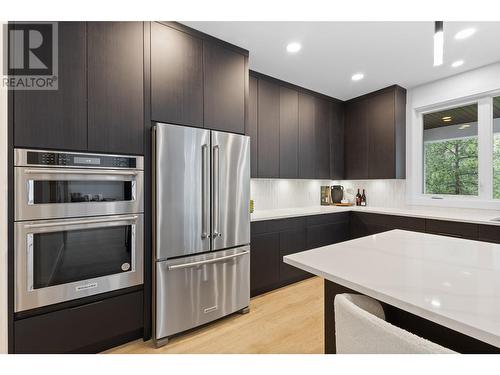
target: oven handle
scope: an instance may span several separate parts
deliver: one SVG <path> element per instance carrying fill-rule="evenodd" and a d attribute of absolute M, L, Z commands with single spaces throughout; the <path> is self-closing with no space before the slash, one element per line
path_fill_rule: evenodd
<path fill-rule="evenodd" d="M 168 270 L 171 270 L 187 268 L 198 266 L 206 264 L 216 263 L 221 261 L 238 257 L 248 254 L 249 254 L 249 251 L 243 251 L 243 252 L 211 259 L 205 260 L 186 263 L 168 266 Z"/>
<path fill-rule="evenodd" d="M 56 169 L 25 169 L 23 173 L 30 174 L 66 174 L 89 175 L 123 175 L 127 176 L 131 175 L 136 176 L 140 171 L 129 171 L 107 170 L 84 170 L 66 169 L 64 170 L 60 169 L 54 170 Z"/>
<path fill-rule="evenodd" d="M 28 229 L 31 228 L 39 228 L 59 226 L 74 225 L 87 224 L 100 223 L 113 222 L 138 220 L 137 214 L 132 216 L 128 216 L 116 218 L 94 219 L 87 219 L 68 221 L 61 222 L 43 223 L 29 224 L 25 224 L 24 227 Z"/>

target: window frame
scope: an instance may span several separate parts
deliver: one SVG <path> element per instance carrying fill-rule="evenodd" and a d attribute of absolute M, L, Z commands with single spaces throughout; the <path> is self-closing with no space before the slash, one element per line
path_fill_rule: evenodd
<path fill-rule="evenodd" d="M 409 178 L 409 192 L 408 196 L 410 204 L 420 205 L 450 207 L 473 208 L 500 209 L 500 199 L 493 199 L 493 144 L 494 140 L 493 125 L 493 98 L 500 95 L 500 89 L 490 92 L 440 103 L 437 103 L 414 109 L 411 113 L 414 125 L 409 133 L 408 148 L 410 155 L 408 166 L 410 171 Z M 424 194 L 424 188 L 425 182 L 424 163 L 423 115 L 430 113 L 472 104 L 478 104 L 478 196 L 442 194 Z"/>

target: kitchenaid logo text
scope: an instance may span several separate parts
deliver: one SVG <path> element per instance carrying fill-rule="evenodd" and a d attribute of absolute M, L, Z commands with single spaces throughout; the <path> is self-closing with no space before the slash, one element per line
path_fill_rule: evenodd
<path fill-rule="evenodd" d="M 4 69 L 2 83 L 4 87 L 15 90 L 58 90 L 58 28 L 57 22 L 17 22 L 5 25 L 3 45 L 4 55 Z"/>

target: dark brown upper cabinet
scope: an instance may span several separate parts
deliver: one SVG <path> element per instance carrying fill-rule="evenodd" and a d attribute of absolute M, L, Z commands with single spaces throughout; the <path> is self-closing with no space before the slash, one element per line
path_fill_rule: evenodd
<path fill-rule="evenodd" d="M 262 178 L 278 178 L 280 171 L 280 106 L 280 86 L 272 82 L 260 79 L 258 83 L 258 176 Z"/>
<path fill-rule="evenodd" d="M 368 145 L 367 123 L 364 114 L 365 103 L 361 100 L 345 104 L 345 136 L 344 140 L 345 174 L 345 179 L 360 179 L 367 178 L 368 174 L 368 163 L 367 159 Z"/>
<path fill-rule="evenodd" d="M 115 153 L 143 154 L 144 116 L 144 27 L 142 22 L 89 22 L 87 27 L 88 87 L 88 150 L 93 151 Z"/>
<path fill-rule="evenodd" d="M 159 23 L 152 22 L 151 27 L 151 117 L 154 121 L 203 127 L 203 40 L 184 32 Z"/>
<path fill-rule="evenodd" d="M 315 138 L 315 178 L 324 179 L 330 179 L 330 131 L 332 120 L 332 104 L 331 102 L 321 98 L 315 98 L 314 130 Z"/>
<path fill-rule="evenodd" d="M 279 125 L 279 178 L 298 178 L 298 91 L 285 87 L 280 87 L 280 102 Z"/>
<path fill-rule="evenodd" d="M 251 163 L 251 178 L 258 178 L 258 78 L 251 76 L 249 78 L 249 90 L 248 113 L 248 120 L 245 133 L 250 137 Z"/>
<path fill-rule="evenodd" d="M 330 130 L 330 179 L 344 179 L 344 108 L 343 103 L 337 102 L 332 104 L 332 122 Z"/>
<path fill-rule="evenodd" d="M 316 147 L 315 126 L 314 118 L 315 114 L 315 97 L 305 93 L 299 93 L 298 101 L 299 103 L 299 122 L 298 145 L 298 154 L 299 160 L 298 167 L 298 174 L 299 178 L 312 179 L 316 178 L 316 171 L 315 166 L 316 154 L 315 145 Z"/>
<path fill-rule="evenodd" d="M 86 24 L 82 22 L 59 22 L 58 29 L 58 89 L 49 91 L 13 91 L 14 137 L 14 147 L 72 150 L 87 150 L 87 92 L 86 69 L 87 64 L 86 47 Z"/>
<path fill-rule="evenodd" d="M 244 134 L 245 132 L 245 85 L 248 78 L 248 72 L 246 64 L 247 57 L 240 53 L 226 47 L 218 43 L 205 40 L 203 44 L 204 68 L 204 124 L 205 128 Z"/>
<path fill-rule="evenodd" d="M 405 132 L 406 90 L 398 86 L 392 86 L 346 102 L 345 143 L 345 179 L 382 179 L 405 178 Z"/>

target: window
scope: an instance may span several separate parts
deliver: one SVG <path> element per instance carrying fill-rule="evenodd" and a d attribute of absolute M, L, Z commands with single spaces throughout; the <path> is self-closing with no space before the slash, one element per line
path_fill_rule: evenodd
<path fill-rule="evenodd" d="M 478 105 L 475 103 L 467 105 L 428 113 L 423 115 L 423 190 L 424 194 L 453 195 L 478 196 Z"/>
<path fill-rule="evenodd" d="M 493 100 L 493 199 L 500 199 L 500 97 L 494 97 Z"/>

